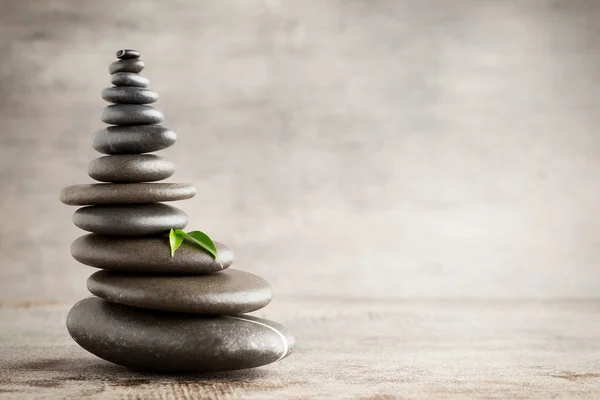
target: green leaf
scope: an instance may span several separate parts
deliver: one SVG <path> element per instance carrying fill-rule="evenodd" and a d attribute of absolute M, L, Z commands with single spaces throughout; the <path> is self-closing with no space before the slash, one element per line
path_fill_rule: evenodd
<path fill-rule="evenodd" d="M 216 247 L 210 237 L 204 233 L 200 231 L 191 231 L 186 234 L 186 238 L 187 237 L 191 239 L 210 253 L 217 259 L 217 251 Z"/>
<path fill-rule="evenodd" d="M 171 254 L 173 255 L 175 250 L 180 246 L 184 239 L 184 238 L 188 239 L 193 243 L 199 246 L 214 257 L 218 261 L 222 268 L 224 267 L 218 257 L 218 253 L 216 247 L 214 243 L 210 237 L 204 233 L 200 231 L 192 231 L 187 233 L 180 229 L 171 230 L 170 238 L 171 248 Z"/>
<path fill-rule="evenodd" d="M 171 257 L 174 257 L 174 254 L 176 250 L 180 247 L 184 239 L 185 235 L 184 231 L 170 229 L 170 232 L 169 239 L 171 251 Z"/>

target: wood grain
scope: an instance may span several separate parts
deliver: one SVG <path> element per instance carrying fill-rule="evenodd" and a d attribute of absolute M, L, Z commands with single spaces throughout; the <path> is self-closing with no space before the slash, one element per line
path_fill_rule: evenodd
<path fill-rule="evenodd" d="M 278 364 L 253 370 L 201 376 L 170 376 L 136 373 L 100 360 L 81 349 L 69 338 L 64 326 L 66 305 L 0 308 L 0 399 L 24 398 L 147 399 L 366 399 L 374 400 L 449 398 L 525 399 L 578 398 L 597 399 L 600 395 L 600 300 L 578 301 L 423 300 L 385 301 L 294 298 L 281 299 L 255 315 L 271 318 L 289 325 L 297 335 L 298 345 L 293 354 Z"/>

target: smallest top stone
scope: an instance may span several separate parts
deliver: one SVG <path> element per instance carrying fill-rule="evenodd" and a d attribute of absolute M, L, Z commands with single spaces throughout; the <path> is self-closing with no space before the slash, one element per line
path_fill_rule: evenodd
<path fill-rule="evenodd" d="M 137 50 L 129 49 L 121 49 L 116 52 L 116 57 L 119 59 L 135 59 L 140 57 L 142 55 Z"/>

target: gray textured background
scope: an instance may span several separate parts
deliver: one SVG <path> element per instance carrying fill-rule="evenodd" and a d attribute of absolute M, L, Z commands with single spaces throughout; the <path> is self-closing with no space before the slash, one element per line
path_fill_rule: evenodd
<path fill-rule="evenodd" d="M 91 133 L 100 128 L 101 89 L 109 85 L 107 67 L 120 47 L 140 49 L 147 66 L 143 73 L 162 97 L 157 106 L 167 114 L 165 124 L 179 133 L 177 145 L 162 153 L 176 161 L 179 169 L 171 181 L 194 182 L 200 190 L 196 198 L 178 204 L 190 215 L 190 228 L 203 230 L 237 250 L 236 266 L 262 275 L 273 284 L 276 298 L 533 297 L 588 297 L 600 294 L 600 225 L 598 203 L 600 168 L 600 46 L 600 1 L 560 1 L 331 1 L 10 1 L 0 1 L 0 302 L 70 301 L 86 295 L 85 279 L 92 271 L 71 259 L 68 245 L 81 233 L 70 222 L 74 208 L 59 204 L 58 193 L 66 185 L 90 182 L 86 164 L 98 155 L 90 146 Z"/>

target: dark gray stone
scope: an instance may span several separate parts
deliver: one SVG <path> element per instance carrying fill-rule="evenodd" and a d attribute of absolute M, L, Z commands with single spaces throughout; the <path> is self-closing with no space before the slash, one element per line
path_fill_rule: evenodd
<path fill-rule="evenodd" d="M 87 286 L 90 292 L 111 302 L 147 309 L 188 313 L 218 315 L 235 315 L 254 311 L 263 308 L 270 302 L 272 294 L 269 284 L 262 278 L 250 273 L 233 269 L 228 269 L 223 271 L 210 274 L 189 276 L 183 275 L 174 276 L 134 274 L 112 271 L 99 271 L 90 276 L 87 281 Z"/>
<path fill-rule="evenodd" d="M 86 265 L 98 268 L 129 272 L 179 274 L 201 274 L 219 271 L 232 265 L 234 258 L 234 252 L 222 243 L 215 242 L 219 259 L 223 266 L 209 254 L 197 246 L 186 240 L 171 258 L 168 235 L 152 237 L 115 237 L 92 234 L 88 234 L 78 238 L 71 244 L 71 253 L 76 260 Z"/>
<path fill-rule="evenodd" d="M 95 132 L 92 138 L 92 145 L 96 151 L 106 154 L 132 154 L 145 153 L 157 151 L 167 148 L 174 144 L 177 138 L 177 134 L 170 129 L 161 125 L 135 125 L 131 126 L 111 126 Z"/>
<path fill-rule="evenodd" d="M 137 50 L 129 49 L 121 49 L 123 50 L 118 50 L 116 53 L 116 57 L 119 59 L 133 59 L 138 58 L 142 55 Z"/>
<path fill-rule="evenodd" d="M 104 183 L 100 184 L 89 184 L 75 185 L 64 188 L 60 194 L 60 201 L 68 205 L 91 205 L 114 204 L 147 203 L 182 200 L 192 198 L 196 193 L 196 189 L 192 184 L 176 183 L 125 183 L 119 184 Z"/>
<path fill-rule="evenodd" d="M 111 205 L 101 205 L 84 207 L 77 210 L 73 216 L 73 223 L 78 227 L 86 231 L 108 235 L 122 235 L 126 236 L 139 235 L 153 235 L 167 232 L 172 228 L 184 229 L 188 222 L 188 216 L 184 211 L 168 205 L 159 203 L 147 204 Z"/>
<path fill-rule="evenodd" d="M 110 80 L 113 85 L 120 87 L 125 87 L 130 86 L 144 88 L 148 87 L 150 82 L 148 78 L 142 76 L 135 73 L 120 72 L 115 74 L 111 75 Z"/>
<path fill-rule="evenodd" d="M 96 180 L 104 182 L 120 182 L 127 183 L 160 181 L 169 177 L 175 173 L 175 164 L 167 159 L 156 155 L 146 154 L 123 154 L 117 155 L 105 156 L 92 160 L 89 165 L 89 176 Z"/>
<path fill-rule="evenodd" d="M 138 58 L 131 59 L 126 59 L 120 60 L 113 62 L 109 65 L 109 73 L 114 74 L 120 72 L 126 72 L 139 73 L 144 69 L 145 65 L 143 61 Z"/>
<path fill-rule="evenodd" d="M 144 105 L 121 104 L 107 106 L 102 112 L 100 118 L 102 121 L 108 124 L 121 125 L 132 125 L 155 124 L 160 123 L 164 120 L 164 116 L 162 112 L 150 106 Z"/>
<path fill-rule="evenodd" d="M 67 317 L 67 328 L 70 334 L 79 345 L 93 354 L 108 361 L 135 369 L 165 372 L 214 372 L 258 367 L 280 360 L 290 354 L 295 344 L 295 339 L 285 327 L 271 321 L 245 315 L 235 316 L 204 316 L 147 310 L 110 303 L 95 296 L 83 300 L 73 306 Z"/>
<path fill-rule="evenodd" d="M 156 102 L 159 97 L 157 93 L 148 89 L 128 86 L 120 86 L 116 87 L 112 87 L 103 89 L 100 96 L 107 102 L 121 104 L 148 104 Z"/>

